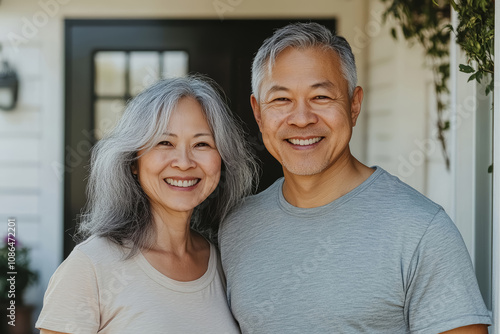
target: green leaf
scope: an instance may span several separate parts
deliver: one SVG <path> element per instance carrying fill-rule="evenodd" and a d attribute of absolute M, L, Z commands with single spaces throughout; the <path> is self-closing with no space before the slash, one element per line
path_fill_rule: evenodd
<path fill-rule="evenodd" d="M 477 73 L 473 73 L 475 74 L 472 74 L 469 78 L 467 82 L 469 82 L 475 79 L 476 79 L 476 77 Z"/>
<path fill-rule="evenodd" d="M 476 77 L 475 77 L 477 82 L 480 83 L 482 79 L 483 75 L 483 73 L 479 71 L 476 73 Z"/>
<path fill-rule="evenodd" d="M 494 88 L 494 80 L 492 79 L 489 85 L 488 84 L 485 90 L 485 95 L 487 95 L 491 92 L 493 92 Z"/>
<path fill-rule="evenodd" d="M 391 34 L 394 39 L 397 40 L 397 33 L 395 28 L 391 28 Z"/>
<path fill-rule="evenodd" d="M 467 73 L 472 73 L 476 71 L 472 68 L 472 67 L 468 65 L 460 64 L 459 66 L 459 70 L 462 72 Z M 469 80 L 470 82 L 470 79 Z"/>
<path fill-rule="evenodd" d="M 493 164 L 489 166 L 488 169 L 488 173 L 493 173 Z"/>

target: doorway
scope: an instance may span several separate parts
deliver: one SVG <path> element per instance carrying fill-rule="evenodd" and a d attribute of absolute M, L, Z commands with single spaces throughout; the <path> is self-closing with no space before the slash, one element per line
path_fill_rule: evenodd
<path fill-rule="evenodd" d="M 259 191 L 266 188 L 282 175 L 282 168 L 266 150 L 254 119 L 250 104 L 251 85 L 249 80 L 252 58 L 264 40 L 276 29 L 292 22 L 319 22 L 335 32 L 336 25 L 335 18 L 315 20 L 308 19 L 272 20 L 65 20 L 65 162 L 64 187 L 64 259 L 75 246 L 72 236 L 75 231 L 76 220 L 86 201 L 85 190 L 88 171 L 90 149 L 101 136 L 110 129 L 119 117 L 126 101 L 155 80 L 163 77 L 196 73 L 207 75 L 216 81 L 226 93 L 231 110 L 242 120 L 249 140 L 261 163 L 263 171 L 259 185 Z"/>

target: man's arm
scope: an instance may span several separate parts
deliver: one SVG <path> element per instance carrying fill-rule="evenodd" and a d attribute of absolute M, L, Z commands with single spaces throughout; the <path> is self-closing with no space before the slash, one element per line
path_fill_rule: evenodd
<path fill-rule="evenodd" d="M 475 325 L 471 325 L 454 329 L 449 331 L 443 332 L 440 334 L 488 334 L 488 326 L 486 325 L 481 324 L 477 324 Z"/>

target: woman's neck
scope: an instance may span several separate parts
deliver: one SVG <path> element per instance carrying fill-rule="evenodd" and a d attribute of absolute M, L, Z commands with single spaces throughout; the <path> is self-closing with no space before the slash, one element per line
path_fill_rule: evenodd
<path fill-rule="evenodd" d="M 179 213 L 169 213 L 159 210 L 153 210 L 153 217 L 155 228 L 156 241 L 151 248 L 141 250 L 144 256 L 152 266 L 166 276 L 172 279 L 182 281 L 192 281 L 202 276 L 207 270 L 210 254 L 210 245 L 201 235 L 190 229 L 190 222 L 191 214 Z"/>

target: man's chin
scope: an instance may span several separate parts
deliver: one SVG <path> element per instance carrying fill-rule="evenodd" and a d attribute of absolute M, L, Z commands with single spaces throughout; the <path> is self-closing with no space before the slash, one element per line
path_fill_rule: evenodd
<path fill-rule="evenodd" d="M 282 163 L 285 173 L 298 176 L 311 176 L 319 174 L 325 170 L 328 164 L 321 164 L 308 162 L 302 163 L 290 163 L 283 161 Z"/>

